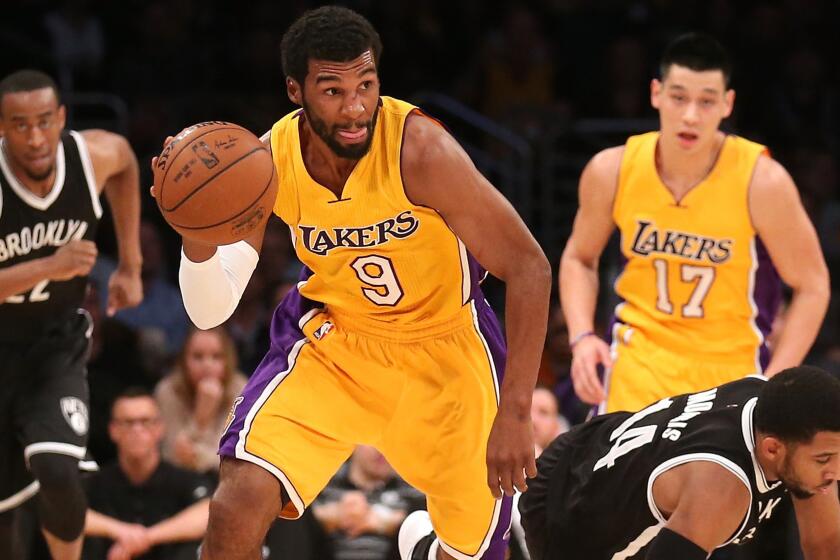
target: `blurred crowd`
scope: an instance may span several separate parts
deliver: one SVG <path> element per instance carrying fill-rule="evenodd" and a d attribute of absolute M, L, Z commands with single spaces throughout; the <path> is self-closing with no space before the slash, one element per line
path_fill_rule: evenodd
<path fill-rule="evenodd" d="M 831 0 L 723 0 L 670 2 L 666 0 L 537 0 L 529 2 L 482 2 L 478 0 L 406 2 L 340 1 L 366 15 L 379 30 L 385 46 L 380 72 L 385 94 L 408 99 L 423 91 L 444 92 L 538 146 L 546 132 L 568 134 L 564 147 L 582 152 L 581 165 L 599 146 L 575 140 L 575 125 L 590 119 L 656 123 L 647 92 L 664 44 L 681 31 L 704 30 L 716 35 L 731 52 L 735 63 L 736 110 L 726 129 L 766 144 L 792 174 L 821 239 L 835 287 L 840 279 L 840 106 L 838 61 L 840 4 Z M 159 151 L 164 137 L 200 120 L 227 119 L 261 134 L 292 107 L 285 94 L 279 47 L 281 33 L 303 10 L 320 4 L 312 1 L 227 3 L 190 0 L 16 0 L 5 7 L 0 23 L 0 76 L 23 67 L 41 68 L 56 77 L 70 106 L 70 127 L 106 126 L 127 135 L 140 159 L 144 189 L 151 183 L 148 162 Z M 124 457 L 160 450 L 160 460 L 203 477 L 184 484 L 193 492 L 172 503 L 173 515 L 205 500 L 218 464 L 215 450 L 229 407 L 268 346 L 268 321 L 273 308 L 296 281 L 299 271 L 286 227 L 276 219 L 265 235 L 264 255 L 233 317 L 221 328 L 203 332 L 191 328 L 177 288 L 178 238 L 162 221 L 151 197 L 144 196 L 142 233 L 144 301 L 141 307 L 104 317 L 104 288 L 115 251 L 108 226 L 102 228 L 100 250 L 105 255 L 97 265 L 86 306 L 96 320 L 89 371 L 91 391 L 91 451 L 101 465 L 132 463 Z M 361 449 L 345 467 L 304 523 L 330 545 L 337 558 L 375 558 L 352 553 L 362 534 L 393 536 L 394 511 L 403 513 L 422 507 L 422 498 L 391 480 L 394 475 L 373 452 Z M 535 420 L 550 418 L 549 426 L 539 429 L 551 435 L 585 418 L 588 410 L 574 396 L 569 379 L 568 335 L 555 293 L 535 404 Z M 840 371 L 840 309 L 835 298 L 809 362 Z M 148 537 L 121 527 L 125 547 L 149 544 Z M 573 166 L 548 179 L 574 184 L 580 169 Z M 501 288 L 491 280 L 487 290 L 492 303 L 501 309 Z M 601 327 L 611 314 L 609 294 L 602 295 Z M 563 245 L 554 242 L 543 249 L 556 261 Z M 574 205 L 557 213 L 558 221 L 571 220 Z M 619 256 L 615 250 L 604 266 L 607 276 Z M 131 523 L 142 526 L 142 515 L 134 511 Z M 313 558 L 326 558 L 324 551 L 312 550 Z"/>

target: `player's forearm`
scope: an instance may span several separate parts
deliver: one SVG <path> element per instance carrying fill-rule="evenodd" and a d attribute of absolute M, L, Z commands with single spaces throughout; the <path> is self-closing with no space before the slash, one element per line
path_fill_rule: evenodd
<path fill-rule="evenodd" d="M 119 530 L 123 523 L 118 520 L 90 509 L 87 509 L 84 528 L 84 535 L 92 537 L 102 537 L 116 540 Z"/>
<path fill-rule="evenodd" d="M 126 144 L 125 150 L 126 166 L 120 173 L 110 178 L 105 185 L 104 191 L 113 214 L 113 219 L 119 254 L 119 266 L 124 269 L 132 271 L 139 271 L 142 263 L 142 258 L 139 238 L 140 216 L 140 200 L 138 164 L 132 151 Z"/>
<path fill-rule="evenodd" d="M 559 276 L 559 284 L 561 304 L 568 328 L 570 340 L 585 332 L 594 330 L 594 320 L 599 284 L 597 261 L 589 264 L 565 252 L 561 260 Z"/>
<path fill-rule="evenodd" d="M 8 267 L 0 270 L 0 303 L 4 302 L 7 298 L 13 296 L 26 292 L 43 280 L 49 279 L 54 272 L 51 257 L 43 257 Z"/>
<path fill-rule="evenodd" d="M 209 517 L 209 498 L 205 498 L 186 508 L 174 516 L 149 527 L 149 537 L 154 545 L 175 542 L 197 540 L 203 537 L 206 531 Z"/>
<path fill-rule="evenodd" d="M 541 255 L 523 263 L 519 263 L 517 275 L 506 280 L 506 296 L 505 319 L 508 349 L 505 374 L 501 390 L 501 407 L 512 406 L 516 414 L 530 414 L 530 403 L 543 350 L 547 327 L 549 302 L 551 287 L 551 269 L 545 257 Z"/>
<path fill-rule="evenodd" d="M 821 543 L 818 545 L 810 545 L 806 543 L 802 542 L 802 548 L 805 560 L 835 560 L 840 557 L 840 542 L 838 539 L 834 539 L 830 542 Z"/>
<path fill-rule="evenodd" d="M 825 283 L 817 283 L 795 291 L 786 315 L 783 329 L 779 337 L 778 344 L 772 351 L 772 358 L 765 372 L 769 377 L 787 368 L 801 364 L 811 347 L 818 333 L 828 306 L 830 295 L 830 291 L 827 280 Z"/>

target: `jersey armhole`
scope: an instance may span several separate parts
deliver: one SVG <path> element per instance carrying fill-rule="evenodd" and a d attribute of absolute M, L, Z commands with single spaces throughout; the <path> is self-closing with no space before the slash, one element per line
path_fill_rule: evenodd
<path fill-rule="evenodd" d="M 101 218 L 103 212 L 99 197 L 97 190 L 95 175 L 92 162 L 85 139 L 79 132 L 70 130 L 70 133 L 76 143 L 80 157 L 86 181 L 91 198 L 92 208 L 97 219 Z"/>
<path fill-rule="evenodd" d="M 653 516 L 663 525 L 668 521 L 659 509 L 654 500 L 653 493 L 653 484 L 659 476 L 675 467 L 691 462 L 704 461 L 716 463 L 733 473 L 746 487 L 750 495 L 750 499 L 748 509 L 740 526 L 728 540 L 715 548 L 721 548 L 730 544 L 745 530 L 750 518 L 753 499 L 753 495 L 749 480 L 743 469 L 729 459 L 713 453 L 693 453 L 675 457 L 664 462 L 655 468 L 648 479 L 647 490 L 648 505 Z"/>

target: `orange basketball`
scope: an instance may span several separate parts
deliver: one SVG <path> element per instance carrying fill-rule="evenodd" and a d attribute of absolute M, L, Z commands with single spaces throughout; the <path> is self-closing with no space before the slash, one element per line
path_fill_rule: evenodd
<path fill-rule="evenodd" d="M 184 237 L 215 245 L 225 245 L 244 239 L 257 229 L 271 214 L 276 193 L 276 183 L 273 161 L 269 150 L 254 134 L 235 124 L 219 121 L 211 121 L 197 124 L 184 129 L 163 149 L 154 166 L 154 179 L 157 204 L 167 222 Z"/>

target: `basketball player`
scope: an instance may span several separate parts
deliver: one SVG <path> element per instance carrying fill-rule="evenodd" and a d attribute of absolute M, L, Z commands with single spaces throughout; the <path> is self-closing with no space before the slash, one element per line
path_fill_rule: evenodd
<path fill-rule="evenodd" d="M 427 495 L 431 521 L 440 540 L 418 533 L 413 558 L 503 558 L 513 490 L 525 488 L 525 475 L 536 475 L 529 407 L 546 329 L 551 272 L 544 255 L 512 207 L 478 172 L 466 154 L 444 128 L 407 103 L 379 95 L 380 38 L 367 20 L 345 8 L 325 7 L 303 14 L 283 37 L 283 61 L 289 98 L 303 108 L 277 121 L 268 137 L 280 182 L 274 211 L 291 229 L 297 254 L 306 267 L 300 282 L 274 313 L 269 351 L 237 401 L 221 444 L 220 485 L 213 499 L 203 559 L 252 559 L 275 517 L 299 517 L 358 443 L 378 448 L 404 479 Z M 182 293 L 190 316 L 201 328 L 219 324 L 232 313 L 257 261 L 262 232 L 241 243 L 211 248 L 185 238 L 180 276 Z M 497 321 L 481 293 L 482 266 L 507 283 L 508 356 Z"/>
<path fill-rule="evenodd" d="M 572 376 L 577 395 L 587 403 L 600 404 L 600 411 L 635 410 L 665 396 L 704 389 L 755 373 L 772 374 L 800 363 L 812 344 L 824 317 L 830 295 L 828 274 L 815 231 L 804 210 L 791 177 L 780 164 L 769 157 L 766 147 L 719 131 L 720 121 L 731 114 L 736 93 L 729 88 L 730 64 L 723 48 L 708 35 L 688 34 L 670 43 L 661 62 L 661 80 L 651 80 L 651 102 L 660 114 L 660 131 L 630 137 L 625 145 L 606 149 L 591 160 L 580 177 L 580 207 L 560 265 L 560 290 L 573 350 Z M 611 331 L 612 349 L 594 333 L 593 320 L 598 292 L 598 260 L 615 226 L 620 230 L 624 268 L 614 287 L 621 300 Z M 794 291 L 787 321 L 771 360 L 765 342 L 780 299 L 779 275 Z M 599 380 L 596 367 L 600 364 L 608 370 L 604 386 Z"/>
<path fill-rule="evenodd" d="M 538 464 L 539 474 L 519 502 L 531 560 L 627 560 L 705 560 L 715 548 L 744 544 L 761 535 L 760 524 L 768 520 L 788 491 L 792 496 L 806 560 L 840 559 L 840 504 L 836 482 L 840 473 L 840 382 L 832 375 L 814 367 L 800 366 L 783 371 L 769 380 L 755 375 L 701 392 L 663 399 L 634 414 L 623 411 L 600 416 L 558 437 L 541 455 Z"/>
<path fill-rule="evenodd" d="M 139 227 L 139 184 L 136 157 L 123 137 L 100 130 L 64 131 L 66 112 L 52 78 L 37 71 L 20 70 L 0 81 L 0 308 L 0 476 L 0 558 L 12 558 L 12 509 L 37 493 L 37 509 L 52 557 L 59 560 L 80 558 L 86 502 L 78 475 L 78 464 L 85 454 L 88 425 L 88 394 L 85 365 L 91 323 L 80 308 L 87 284 L 86 278 L 96 258 L 95 230 L 102 211 L 98 197 L 104 189 L 113 211 L 120 261 L 109 282 L 108 313 L 141 302 Z"/>

